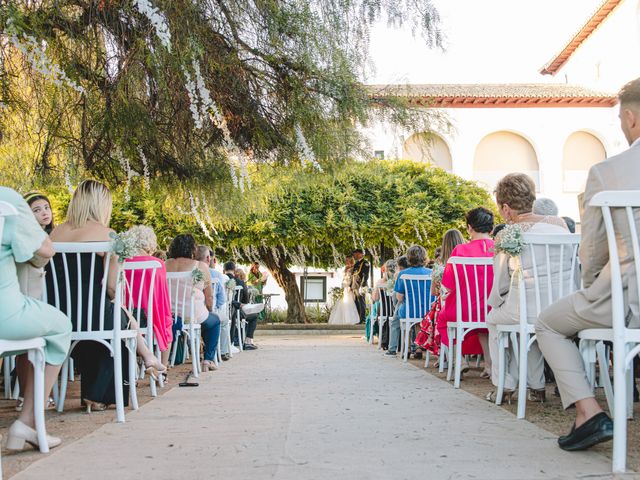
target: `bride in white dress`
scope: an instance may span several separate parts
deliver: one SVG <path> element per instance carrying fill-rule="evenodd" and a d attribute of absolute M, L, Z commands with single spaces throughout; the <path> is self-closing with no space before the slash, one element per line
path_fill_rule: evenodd
<path fill-rule="evenodd" d="M 358 324 L 360 320 L 353 293 L 351 289 L 351 274 L 354 262 L 352 258 L 347 258 L 344 276 L 342 284 L 343 288 L 343 295 L 342 299 L 334 304 L 328 323 L 330 324 L 347 325 L 351 325 Z"/>

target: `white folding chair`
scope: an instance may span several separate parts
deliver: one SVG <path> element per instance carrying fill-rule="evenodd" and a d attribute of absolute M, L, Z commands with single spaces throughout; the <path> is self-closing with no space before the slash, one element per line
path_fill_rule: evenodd
<path fill-rule="evenodd" d="M 529 318 L 537 318 L 542 310 L 563 297 L 572 293 L 579 287 L 578 274 L 578 261 L 577 252 L 581 235 L 568 233 L 552 234 L 523 233 L 524 249 L 520 257 L 521 264 L 530 274 L 521 275 L 517 278 L 519 298 L 519 323 L 514 325 L 498 325 L 499 377 L 495 404 L 500 405 L 502 401 L 506 371 L 505 353 L 511 340 L 518 363 L 518 395 L 517 418 L 521 419 L 525 418 L 527 395 L 527 371 L 528 353 L 532 345 L 536 340 L 534 325 L 529 322 Z M 535 311 L 529 311 L 532 304 Z"/>
<path fill-rule="evenodd" d="M 392 318 L 394 312 L 393 301 L 393 293 L 388 291 L 383 287 L 379 287 L 379 303 L 380 305 L 377 317 L 378 327 L 378 349 L 382 349 L 382 334 L 384 325 Z M 370 343 L 373 343 L 373 324 L 371 327 Z"/>
<path fill-rule="evenodd" d="M 193 376 L 197 378 L 201 370 L 200 361 L 201 325 L 193 320 L 195 312 L 195 306 L 194 289 L 191 270 L 188 272 L 167 272 L 167 279 L 172 313 L 174 317 L 174 322 L 182 322 L 181 333 L 186 336 L 184 340 L 185 352 L 185 357 L 188 351 L 191 356 Z M 174 338 L 172 348 L 170 364 L 174 366 L 177 352 L 178 338 Z"/>
<path fill-rule="evenodd" d="M 27 351 L 27 357 L 33 366 L 34 374 L 34 410 L 35 424 L 40 452 L 47 453 L 49 450 L 47 439 L 44 411 L 45 396 L 44 392 L 45 384 L 44 380 L 45 362 L 44 352 L 45 342 L 43 338 L 33 338 L 22 340 L 0 340 L 0 357 L 5 357 L 5 362 L 9 361 L 7 357 L 17 353 Z M 14 206 L 8 202 L 0 201 L 0 242 L 4 232 L 4 226 L 6 217 L 19 215 Z M 10 381 L 5 368 L 5 384 Z"/>
<path fill-rule="evenodd" d="M 141 262 L 125 262 L 123 267 L 125 278 L 123 296 L 125 306 L 129 312 L 135 312 L 138 325 L 142 325 L 142 319 L 143 309 L 139 307 L 144 304 L 147 306 L 146 316 L 146 327 L 143 332 L 143 336 L 147 345 L 148 349 L 152 352 L 156 351 L 156 355 L 160 361 L 159 351 L 154 347 L 154 332 L 153 328 L 154 318 L 153 304 L 156 272 L 162 267 L 161 262 L 154 260 Z M 150 376 L 149 382 L 152 397 L 157 397 L 157 392 L 156 381 Z M 139 379 L 144 379 L 145 367 L 143 363 L 140 369 Z M 146 292 L 141 286 L 148 283 L 144 280 L 148 280 L 150 286 Z"/>
<path fill-rule="evenodd" d="M 401 354 L 405 363 L 408 359 L 410 347 L 410 333 L 413 326 L 421 322 L 425 314 L 429 311 L 432 300 L 430 293 L 431 275 L 406 275 L 401 276 L 404 283 L 405 318 L 400 318 L 400 328 L 403 340 L 401 347 Z"/>
<path fill-rule="evenodd" d="M 238 344 L 239 351 L 243 351 L 243 346 L 245 337 L 246 327 L 246 320 L 242 317 L 241 313 L 241 309 L 239 307 L 235 309 L 236 322 L 236 326 L 239 346 Z M 241 302 L 243 287 L 241 286 L 236 286 L 234 290 L 234 294 L 233 299 L 238 306 Z"/>
<path fill-rule="evenodd" d="M 45 301 L 59 309 L 69 317 L 74 327 L 71 336 L 71 351 L 82 341 L 95 341 L 108 348 L 113 358 L 117 422 L 125 422 L 122 369 L 122 348 L 121 341 L 125 343 L 129 357 L 129 377 L 131 405 L 135 411 L 138 407 L 137 394 L 135 384 L 136 374 L 136 360 L 137 330 L 121 329 L 122 287 L 122 266 L 118 265 L 118 269 L 113 306 L 113 327 L 109 329 L 105 328 L 105 306 L 112 301 L 108 298 L 107 289 L 109 266 L 112 256 L 112 246 L 110 242 L 73 242 L 71 243 L 53 243 L 56 254 L 47 267 Z M 69 356 L 61 370 L 61 383 L 57 405 L 58 412 L 63 412 L 69 374 Z M 94 312 L 94 291 L 99 288 L 99 310 Z M 101 278 L 95 278 L 100 265 L 104 265 Z M 98 328 L 94 328 L 94 317 L 98 317 Z M 88 291 L 83 291 L 83 283 L 88 283 Z"/>
<path fill-rule="evenodd" d="M 614 423 L 613 456 L 612 469 L 615 474 L 626 471 L 627 418 L 632 415 L 633 361 L 634 357 L 640 353 L 640 328 L 627 328 L 626 319 L 628 312 L 624 305 L 623 267 L 635 266 L 635 275 L 627 288 L 635 288 L 635 298 L 640 298 L 640 283 L 637 276 L 640 272 L 640 257 L 639 234 L 637 226 L 640 221 L 640 191 L 605 191 L 597 194 L 592 198 L 590 206 L 601 208 L 607 236 L 611 277 L 612 313 L 612 329 L 589 329 L 581 331 L 578 336 L 583 344 L 591 344 L 591 349 L 597 349 L 600 363 L 600 378 L 605 384 L 605 391 Z M 611 388 L 608 371 L 608 361 L 604 358 L 604 348 L 596 348 L 604 341 L 613 342 L 613 388 Z M 615 234 L 626 228 L 630 230 L 631 244 L 619 243 Z M 588 372 L 591 365 L 586 365 Z"/>
<path fill-rule="evenodd" d="M 490 292 L 489 282 L 493 280 L 493 257 L 450 257 L 447 262 L 453 266 L 455 283 L 456 321 L 447 323 L 448 338 L 449 342 L 447 349 L 448 363 L 447 380 L 450 381 L 454 372 L 454 387 L 459 389 L 461 376 L 462 348 L 464 337 L 473 330 L 488 328 L 484 320 L 488 312 L 487 298 Z M 467 315 L 465 318 L 462 305 L 465 301 Z M 466 293 L 466 298 L 462 299 L 462 284 Z M 480 279 L 482 279 L 484 287 L 480 288 Z M 448 297 L 444 302 L 451 301 Z"/>

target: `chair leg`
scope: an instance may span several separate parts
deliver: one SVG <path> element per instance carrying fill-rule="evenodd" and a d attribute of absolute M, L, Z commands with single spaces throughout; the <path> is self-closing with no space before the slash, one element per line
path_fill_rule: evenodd
<path fill-rule="evenodd" d="M 127 339 L 127 352 L 129 360 L 128 362 L 129 376 L 129 389 L 131 404 L 133 410 L 137 410 L 138 408 L 137 390 L 136 385 L 137 373 L 136 350 L 136 345 L 137 341 L 134 337 L 133 339 Z M 150 382 L 154 381 L 150 376 Z"/>
<path fill-rule="evenodd" d="M 454 353 L 453 347 L 454 349 L 455 328 L 448 328 L 449 334 L 449 344 L 447 354 L 448 359 L 447 381 L 451 381 L 453 372 L 453 365 L 454 361 L 453 357 Z"/>
<path fill-rule="evenodd" d="M 171 348 L 170 363 L 169 361 L 171 367 L 175 366 L 175 362 L 177 351 L 177 347 L 179 340 L 179 338 L 180 332 L 176 333 L 176 338 L 174 338 L 172 344 Z"/>
<path fill-rule="evenodd" d="M 625 358 L 626 350 L 624 341 L 616 341 L 614 338 L 613 358 L 614 390 L 614 416 L 613 420 L 614 426 L 613 451 L 612 469 L 614 473 L 622 473 L 626 471 L 627 431 L 627 418 L 626 414 L 627 406 L 627 402 L 625 393 L 626 387 Z"/>
<path fill-rule="evenodd" d="M 527 373 L 529 334 L 520 334 L 520 343 L 519 350 L 520 358 L 518 368 L 519 368 L 518 391 L 517 416 L 518 419 L 524 419 L 525 415 L 527 398 L 527 386 L 528 382 Z"/>
<path fill-rule="evenodd" d="M 117 422 L 121 423 L 125 423 L 124 398 L 123 389 L 122 366 L 122 351 L 121 342 L 118 340 L 113 342 L 114 381 L 115 386 L 116 418 Z"/>
<path fill-rule="evenodd" d="M 70 357 L 67 357 L 61 369 L 60 387 L 59 392 L 59 397 L 56 403 L 56 410 L 59 412 L 63 412 L 64 408 L 64 404 L 66 397 L 67 388 L 68 382 L 68 367 L 67 363 Z"/>
<path fill-rule="evenodd" d="M 427 368 L 429 365 L 430 356 L 430 352 L 427 350 L 425 353 L 425 361 L 424 368 Z"/>
<path fill-rule="evenodd" d="M 447 350 L 448 352 L 448 347 L 441 343 L 440 346 L 438 365 L 438 373 L 442 373 L 444 372 L 444 368 L 445 358 L 448 357 Z"/>
<path fill-rule="evenodd" d="M 404 354 L 403 361 L 406 362 L 408 361 L 408 357 L 410 349 L 409 341 L 410 337 L 410 333 L 411 329 L 408 321 L 405 326 L 404 339 Z"/>
<path fill-rule="evenodd" d="M 626 393 L 627 419 L 632 420 L 633 418 L 633 391 L 634 381 L 633 364 L 633 360 L 630 366 L 626 366 Z"/>
<path fill-rule="evenodd" d="M 28 360 L 33 364 L 34 378 L 34 412 L 35 424 L 40 452 L 45 453 L 49 453 L 49 448 L 47 440 L 44 410 L 45 398 L 44 387 L 45 389 L 44 374 L 45 365 L 44 352 L 39 349 L 37 350 L 32 350 L 28 352 Z"/>
<path fill-rule="evenodd" d="M 4 387 L 4 395 L 5 399 L 11 398 L 11 357 L 5 357 L 3 363 Z"/>
<path fill-rule="evenodd" d="M 75 366 L 74 359 L 70 357 L 69 362 L 69 367 L 68 365 L 69 371 L 69 381 L 74 382 L 75 382 Z"/>
<path fill-rule="evenodd" d="M 598 359 L 600 383 L 603 386 L 610 414 L 614 416 L 614 393 L 613 388 L 609 374 L 609 366 L 608 357 L 604 343 L 600 341 L 596 343 L 597 361 Z"/>
<path fill-rule="evenodd" d="M 459 388 L 460 386 L 461 375 L 462 361 L 462 354 L 463 332 L 459 327 L 456 331 L 456 339 L 457 339 L 455 347 L 455 367 L 454 388 Z"/>
<path fill-rule="evenodd" d="M 496 399 L 495 401 L 496 405 L 501 405 L 504 391 L 504 387 L 506 371 L 506 349 L 508 345 L 509 338 L 508 334 L 502 332 L 498 332 L 498 364 L 499 368 L 498 379 L 498 384 L 496 392 Z"/>

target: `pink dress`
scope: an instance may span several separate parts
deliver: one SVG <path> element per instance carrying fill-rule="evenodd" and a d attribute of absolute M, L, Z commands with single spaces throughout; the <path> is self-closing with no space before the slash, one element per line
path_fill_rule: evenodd
<path fill-rule="evenodd" d="M 442 344 L 448 345 L 447 322 L 456 322 L 456 287 L 453 266 L 447 263 L 442 280 L 442 284 L 449 292 L 442 308 L 437 318 L 437 329 L 440 335 Z M 493 257 L 494 242 L 490 239 L 480 239 L 456 246 L 450 256 L 469 257 Z M 486 328 L 470 331 L 465 337 L 462 349 L 463 355 L 483 354 L 482 349 L 477 337 L 478 333 L 487 333 Z M 493 267 L 489 265 L 487 275 L 487 283 L 485 291 L 485 275 L 478 266 L 478 287 L 480 291 L 490 293 L 493 285 Z M 480 305 L 480 318 L 476 318 L 477 306 L 475 299 L 475 293 L 472 293 L 472 321 L 485 321 L 484 314 L 484 305 Z M 459 276 L 462 298 L 467 299 L 466 284 L 463 271 L 459 271 Z M 467 273 L 470 283 L 475 283 L 474 266 L 467 266 Z M 462 300 L 463 318 L 468 318 L 468 303 Z"/>
<path fill-rule="evenodd" d="M 139 262 L 156 260 L 161 263 L 161 268 L 156 271 L 153 296 L 153 328 L 156 341 L 161 351 L 165 351 L 171 343 L 173 339 L 172 329 L 173 321 L 168 290 L 165 265 L 163 261 L 153 256 L 136 256 L 125 261 L 128 262 Z M 134 271 L 132 272 L 127 272 L 127 280 L 131 285 L 131 274 L 134 274 L 133 284 L 134 286 L 133 296 L 134 302 L 138 302 L 139 290 L 141 283 L 142 289 L 141 305 L 134 305 L 140 307 L 147 315 L 147 305 L 148 293 L 151 283 L 151 276 L 147 273 L 144 278 L 144 285 L 141 281 L 142 271 Z"/>

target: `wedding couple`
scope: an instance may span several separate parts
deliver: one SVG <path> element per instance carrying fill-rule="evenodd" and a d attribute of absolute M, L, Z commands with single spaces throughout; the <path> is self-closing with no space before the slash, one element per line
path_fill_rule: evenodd
<path fill-rule="evenodd" d="M 364 251 L 360 249 L 353 250 L 352 256 L 346 258 L 346 263 L 342 285 L 343 287 L 343 296 L 341 300 L 334 305 L 329 320 L 328 324 L 352 325 L 360 323 L 364 323 L 366 312 L 364 290 L 367 285 L 370 268 L 368 261 L 364 257 Z"/>

